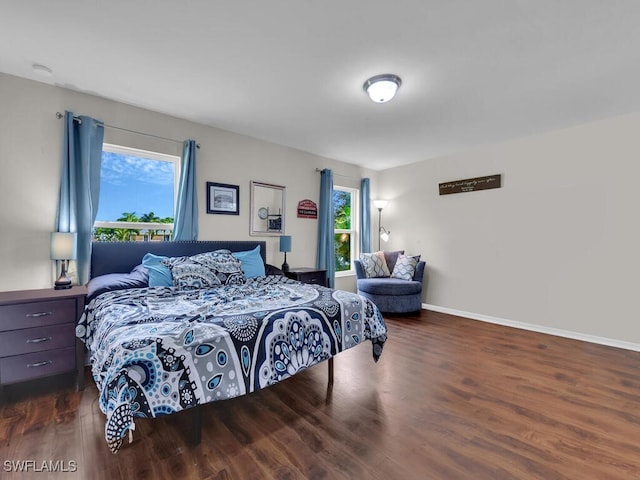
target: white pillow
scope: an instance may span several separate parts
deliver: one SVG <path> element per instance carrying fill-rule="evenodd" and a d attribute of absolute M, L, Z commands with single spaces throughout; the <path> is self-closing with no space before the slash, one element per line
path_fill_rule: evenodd
<path fill-rule="evenodd" d="M 405 280 L 412 280 L 415 272 L 415 269 L 420 259 L 420 255 L 412 256 L 408 256 L 400 254 L 397 260 L 392 273 L 390 277 Z"/>
<path fill-rule="evenodd" d="M 382 250 L 377 252 L 361 254 L 360 259 L 363 265 L 366 277 L 368 278 L 389 277 L 390 273 Z"/>

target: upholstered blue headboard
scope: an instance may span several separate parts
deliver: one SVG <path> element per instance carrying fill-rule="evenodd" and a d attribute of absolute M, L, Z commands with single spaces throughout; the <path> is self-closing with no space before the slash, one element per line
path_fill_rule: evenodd
<path fill-rule="evenodd" d="M 92 249 L 90 277 L 94 277 L 110 273 L 128 273 L 136 266 L 142 263 L 142 259 L 146 253 L 151 253 L 170 257 L 185 256 L 221 249 L 227 249 L 233 252 L 250 250 L 259 245 L 262 258 L 266 262 L 266 242 L 262 241 L 198 241 L 156 242 L 93 242 Z"/>

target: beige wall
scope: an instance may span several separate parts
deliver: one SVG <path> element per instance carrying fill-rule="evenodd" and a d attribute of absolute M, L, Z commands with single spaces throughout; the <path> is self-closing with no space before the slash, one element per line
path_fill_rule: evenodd
<path fill-rule="evenodd" d="M 377 172 L 115 102 L 0 74 L 0 265 L 0 290 L 50 287 L 55 276 L 49 256 L 48 237 L 54 227 L 60 167 L 62 124 L 54 112 L 68 110 L 98 118 L 112 125 L 177 139 L 194 138 L 203 146 L 198 152 L 198 174 L 201 239 L 234 239 L 265 238 L 268 243 L 267 261 L 280 266 L 283 257 L 277 250 L 277 237 L 249 237 L 249 181 L 253 180 L 286 185 L 286 233 L 293 235 L 293 251 L 287 256 L 290 266 L 315 265 L 317 221 L 295 217 L 296 202 L 307 197 L 317 201 L 319 180 L 316 168 L 330 167 L 337 173 L 336 182 L 346 186 L 358 186 L 355 179 L 365 175 L 372 178 L 372 198 L 388 198 L 390 202 L 383 212 L 383 223 L 392 233 L 387 249 L 405 248 L 408 252 L 420 253 L 428 263 L 424 302 L 433 306 L 598 337 L 640 344 L 640 333 L 635 305 L 640 267 L 638 213 L 640 194 L 636 181 L 640 176 L 640 113 L 524 139 L 394 169 Z M 240 185 L 240 216 L 205 214 L 205 181 L 214 181 Z M 438 182 L 502 173 L 504 188 L 445 196 L 438 196 Z M 144 149 L 180 154 L 179 144 L 106 129 L 105 141 Z M 338 278 L 336 287 L 355 290 L 354 277 Z"/>
<path fill-rule="evenodd" d="M 0 263 L 2 270 L 0 290 L 11 290 L 50 287 L 55 277 L 53 262 L 49 260 L 48 238 L 55 225 L 61 158 L 63 122 L 55 118 L 55 113 L 67 110 L 101 119 L 107 124 L 179 140 L 193 138 L 202 145 L 197 155 L 200 239 L 258 239 L 267 241 L 267 261 L 279 267 L 284 257 L 278 250 L 277 237 L 249 237 L 250 180 L 254 180 L 286 186 L 286 233 L 293 236 L 292 252 L 286 257 L 291 266 L 314 266 L 316 258 L 317 220 L 296 218 L 297 201 L 308 198 L 318 202 L 319 175 L 314 169 L 328 167 L 339 173 L 356 178 L 363 176 L 375 177 L 376 172 L 277 145 L 89 95 L 0 74 L 0 173 Z M 240 216 L 206 214 L 206 180 L 240 185 Z M 105 142 L 180 155 L 181 144 L 106 128 Z M 339 288 L 354 289 L 356 284 L 352 277 L 337 281 Z"/>
<path fill-rule="evenodd" d="M 519 140 L 378 173 L 380 196 L 391 201 L 383 213 L 383 224 L 393 232 L 387 248 L 402 248 L 421 254 L 428 263 L 428 278 L 423 301 L 430 305 L 564 331 L 640 344 L 640 324 L 637 311 L 640 264 L 640 187 L 640 113 Z M 503 174 L 503 189 L 439 196 L 438 183 L 492 174 Z"/>

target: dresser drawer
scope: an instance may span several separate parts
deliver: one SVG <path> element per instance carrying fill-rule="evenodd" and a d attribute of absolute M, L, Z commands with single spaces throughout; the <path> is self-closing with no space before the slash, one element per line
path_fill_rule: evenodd
<path fill-rule="evenodd" d="M 0 332 L 0 357 L 5 357 L 46 350 L 57 349 L 65 347 L 73 347 L 75 343 L 75 326 L 72 322 L 64 324 L 42 327 Z"/>
<path fill-rule="evenodd" d="M 0 381 L 3 385 L 72 371 L 76 368 L 74 347 L 64 348 L 8 357 L 0 359 Z"/>
<path fill-rule="evenodd" d="M 62 299 L 62 300 L 22 303 L 6 305 L 0 306 L 0 331 L 6 331 L 13 330 L 65 323 L 75 323 L 76 317 L 76 299 Z"/>

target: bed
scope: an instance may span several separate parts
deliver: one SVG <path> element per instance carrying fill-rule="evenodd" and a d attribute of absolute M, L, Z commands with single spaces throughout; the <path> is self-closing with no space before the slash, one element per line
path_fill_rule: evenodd
<path fill-rule="evenodd" d="M 100 393 L 99 404 L 106 417 L 105 440 L 115 454 L 135 428 L 134 418 L 152 418 L 189 409 L 199 412 L 201 405 L 244 395 L 275 384 L 328 359 L 330 363 L 339 352 L 370 341 L 374 362 L 380 358 L 387 331 L 382 315 L 370 300 L 352 293 L 298 282 L 287 278 L 276 268 L 265 263 L 266 242 L 238 241 L 201 241 L 197 242 L 95 242 L 93 246 L 88 301 L 75 333 L 88 349 L 93 377 Z M 199 442 L 200 416 L 197 412 L 194 441 Z"/>

